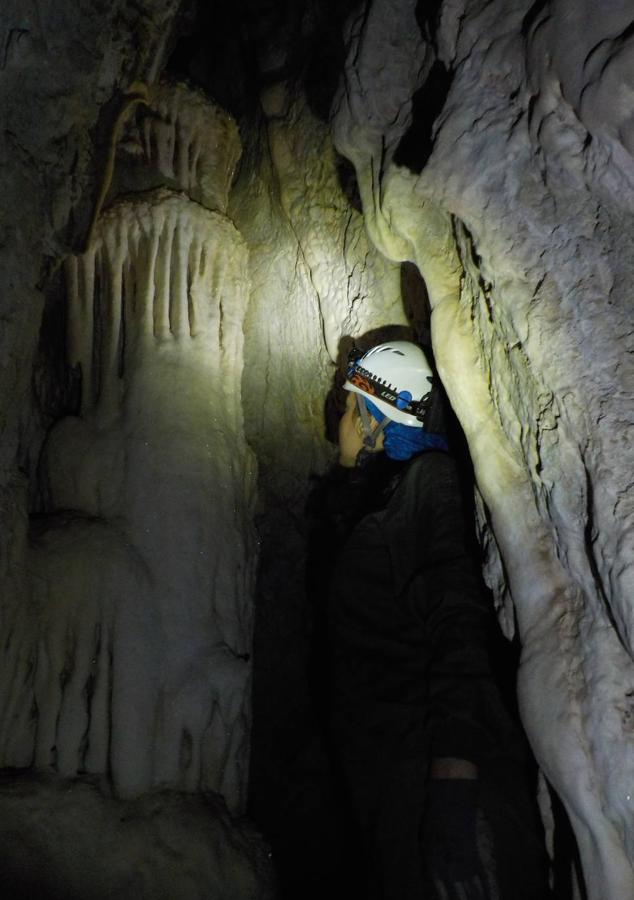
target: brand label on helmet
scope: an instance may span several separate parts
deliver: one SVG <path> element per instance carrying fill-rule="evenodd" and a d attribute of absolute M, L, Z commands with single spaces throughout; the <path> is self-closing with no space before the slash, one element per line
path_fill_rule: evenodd
<path fill-rule="evenodd" d="M 364 392 L 374 396 L 376 392 L 375 388 L 370 380 L 359 371 L 358 370 L 352 372 L 349 376 L 350 382 Z"/>
<path fill-rule="evenodd" d="M 418 401 L 414 401 L 408 391 L 398 392 L 396 388 L 386 382 L 382 381 L 355 362 L 348 371 L 348 380 L 357 388 L 367 394 L 381 399 L 387 403 L 406 413 L 411 414 L 422 421 L 429 401 L 430 394 L 428 393 Z"/>

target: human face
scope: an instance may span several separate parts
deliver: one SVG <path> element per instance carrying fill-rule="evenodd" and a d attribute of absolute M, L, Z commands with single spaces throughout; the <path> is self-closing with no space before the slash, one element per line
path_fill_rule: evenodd
<path fill-rule="evenodd" d="M 346 408 L 340 421 L 339 430 L 340 461 L 342 465 L 353 466 L 360 450 L 364 448 L 364 441 L 365 434 L 362 420 L 358 410 L 356 392 L 349 391 L 346 400 Z M 378 452 L 383 449 L 384 433 L 380 432 L 374 448 L 365 448 L 371 452 Z M 374 417 L 370 416 L 372 432 L 379 424 Z"/>

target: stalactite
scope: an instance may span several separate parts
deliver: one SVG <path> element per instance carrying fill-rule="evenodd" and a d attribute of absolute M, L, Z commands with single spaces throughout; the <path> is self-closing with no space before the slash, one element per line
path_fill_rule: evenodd
<path fill-rule="evenodd" d="M 41 466 L 49 507 L 32 538 L 28 564 L 32 585 L 30 604 L 16 612 L 7 639 L 6 676 L 0 689 L 0 758 L 4 764 L 50 769 L 68 778 L 83 773 L 109 776 L 118 795 L 137 795 L 155 786 L 221 792 L 232 810 L 244 807 L 250 724 L 249 703 L 252 581 L 255 559 L 251 517 L 255 468 L 244 439 L 241 400 L 243 323 L 248 295 L 247 250 L 235 227 L 221 212 L 203 208 L 192 196 L 224 209 L 240 145 L 233 120 L 197 95 L 163 87 L 153 93 L 158 118 L 146 122 L 146 149 L 168 181 L 177 180 L 179 191 L 160 188 L 119 202 L 102 212 L 86 254 L 67 259 L 68 361 L 81 375 L 81 409 L 55 424 L 44 449 Z"/>
<path fill-rule="evenodd" d="M 155 168 L 168 183 L 187 193 L 190 197 L 208 208 L 225 212 L 227 208 L 229 191 L 241 152 L 239 134 L 234 120 L 223 110 L 201 94 L 181 84 L 160 83 L 150 88 L 149 107 L 139 110 L 135 127 L 129 130 L 122 150 L 142 155 L 144 165 Z"/>

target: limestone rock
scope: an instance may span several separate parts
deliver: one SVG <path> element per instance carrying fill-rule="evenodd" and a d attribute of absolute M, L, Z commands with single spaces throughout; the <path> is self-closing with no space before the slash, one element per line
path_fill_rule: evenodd
<path fill-rule="evenodd" d="M 200 92 L 178 83 L 161 82 L 149 88 L 147 103 L 141 104 L 128 124 L 119 146 L 117 168 L 128 167 L 124 175 L 115 171 L 114 194 L 164 185 L 185 193 L 192 199 L 204 206 L 224 213 L 227 209 L 229 192 L 241 152 L 241 143 L 236 123 L 230 115 Z"/>
<path fill-rule="evenodd" d="M 502 561 L 493 543 L 489 568 L 506 632 L 517 626 L 523 647 L 519 687 L 524 723 L 540 765 L 564 801 L 578 838 L 590 898 L 616 900 L 634 892 L 631 778 L 634 774 L 631 701 L 633 685 L 631 595 L 633 504 L 632 479 L 631 231 L 621 211 L 633 177 L 626 109 L 631 13 L 622 2 L 588 29 L 588 4 L 546 3 L 442 3 L 436 25 L 420 33 L 411 0 L 375 0 L 366 19 L 352 22 L 345 86 L 336 109 L 335 132 L 339 148 L 356 164 L 370 236 L 389 257 L 415 261 L 426 279 L 433 308 L 432 329 L 439 370 L 468 439 L 486 515 Z M 448 71 L 436 119 L 425 119 L 424 106 L 414 107 L 414 94 L 425 97 L 425 60 L 432 53 Z M 398 163 L 403 140 L 420 146 L 419 158 Z M 584 47 L 570 38 L 571 27 L 595 47 L 582 68 Z M 527 69 L 522 27 L 529 33 Z M 390 107 L 385 94 L 400 100 Z"/>
<path fill-rule="evenodd" d="M 240 391 L 243 318 L 248 294 L 245 247 L 230 221 L 175 193 L 163 191 L 112 208 L 101 219 L 95 244 L 83 258 L 69 260 L 69 361 L 82 369 L 81 415 L 61 420 L 52 431 L 43 455 L 52 517 L 31 548 L 29 567 L 34 576 L 32 607 L 17 609 L 7 636 L 6 672 L 26 666 L 22 679 L 5 675 L 2 694 L 5 707 L 4 765 L 25 766 L 30 761 L 65 775 L 110 772 L 117 793 L 134 796 L 155 785 L 222 792 L 232 810 L 243 807 L 247 768 L 252 579 L 254 556 L 249 520 L 254 467 L 244 444 Z M 20 710 L 20 727 L 8 709 Z"/>
<path fill-rule="evenodd" d="M 100 900 L 115 896 L 129 900 L 187 900 L 209 896 L 217 900 L 273 900 L 274 886 L 266 848 L 247 821 L 231 818 L 220 798 L 210 793 L 200 798 L 164 791 L 153 792 L 141 799 L 122 803 L 114 801 L 99 783 L 86 780 L 60 781 L 42 776 L 4 778 L 0 779 L 0 858 L 1 862 L 0 889 L 4 897 L 38 900 L 82 900 L 88 896 Z"/>
<path fill-rule="evenodd" d="M 632 373 L 632 12 L 628 2 L 461 0 L 374 0 L 353 11 L 345 31 L 349 51 L 330 133 L 289 76 L 288 35 L 301 35 L 302 8 L 257 55 L 267 62 L 258 112 L 243 124 L 244 160 L 230 196 L 240 143 L 233 120 L 201 93 L 159 80 L 178 3 L 27 3 L 5 2 L 0 17 L 3 198 L 0 245 L 4 290 L 0 299 L 0 459 L 2 626 L 6 649 L 0 686 L 0 748 L 4 765 L 45 767 L 67 776 L 111 771 L 118 793 L 133 796 L 163 784 L 188 792 L 223 791 L 231 808 L 242 806 L 248 752 L 251 603 L 256 547 L 252 527 L 255 450 L 260 467 L 259 518 L 264 551 L 260 590 L 263 640 L 274 662 L 259 682 L 292 720 L 302 649 L 303 510 L 310 477 L 333 457 L 324 435 L 323 399 L 332 381 L 343 337 L 406 318 L 401 306 L 401 261 L 416 264 L 430 292 L 434 346 L 441 375 L 467 436 L 476 472 L 487 571 L 505 633 L 518 632 L 524 648 L 519 676 L 522 716 L 542 770 L 563 799 L 578 838 L 590 900 L 620 900 L 634 893 L 632 810 L 633 578 Z M 45 291 L 56 315 L 54 269 L 69 252 L 69 356 L 82 394 L 79 407 L 61 403 L 37 473 L 35 464 L 50 422 L 32 407 L 31 378 Z M 356 168 L 363 215 L 345 197 L 337 148 Z"/>

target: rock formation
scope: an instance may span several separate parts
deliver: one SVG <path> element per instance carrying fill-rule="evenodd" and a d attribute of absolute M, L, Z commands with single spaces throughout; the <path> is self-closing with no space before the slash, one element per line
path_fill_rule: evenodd
<path fill-rule="evenodd" d="M 117 203 L 101 214 L 91 246 L 83 256 L 68 259 L 68 362 L 80 370 L 81 392 L 80 414 L 63 418 L 52 429 L 42 457 L 48 513 L 34 540 L 27 566 L 33 577 L 32 602 L 18 606 L 6 630 L 9 649 L 4 662 L 14 674 L 4 679 L 4 765 L 49 767 L 65 776 L 81 773 L 110 774 L 117 793 L 134 796 L 155 786 L 222 792 L 232 809 L 243 809 L 246 786 L 253 552 L 249 513 L 255 468 L 244 443 L 240 397 L 243 319 L 248 295 L 245 244 L 222 211 L 205 209 L 183 193 L 159 189 Z M 227 186 L 239 153 L 236 129 L 215 130 L 216 111 L 209 105 L 207 141 L 171 111 L 172 122 L 151 104 L 147 113 L 159 118 L 158 137 L 144 142 L 156 155 L 157 166 L 186 188 L 199 169 L 216 172 L 215 185 L 207 176 L 200 188 L 200 197 L 226 206 Z M 216 151 L 215 166 L 201 159 L 208 143 Z M 231 163 L 217 165 L 223 151 Z"/>
<path fill-rule="evenodd" d="M 100 802 L 84 782 L 92 778 L 137 814 L 157 791 L 222 794 L 233 813 L 244 808 L 249 749 L 254 577 L 260 551 L 255 695 L 259 784 L 286 764 L 287 743 L 302 703 L 308 615 L 303 595 L 304 505 L 312 472 L 322 471 L 333 455 L 324 435 L 323 401 L 344 339 L 387 322 L 404 324 L 402 263 L 418 267 L 430 296 L 434 348 L 441 377 L 467 437 L 475 471 L 486 568 L 503 631 L 523 644 L 519 683 L 522 718 L 544 778 L 562 799 L 575 832 L 590 900 L 622 900 L 634 893 L 632 669 L 632 318 L 630 301 L 634 143 L 631 114 L 633 41 L 631 4 L 618 0 L 605 9 L 587 1 L 371 0 L 358 4 L 297 3 L 284 12 L 243 0 L 225 22 L 244 19 L 253 42 L 240 50 L 237 35 L 202 35 L 217 50 L 230 36 L 234 67 L 210 77 L 209 93 L 241 70 L 240 90 L 258 92 L 241 110 L 243 157 L 235 119 L 203 92 L 162 77 L 188 9 L 174 1 L 100 3 L 6 3 L 0 15 L 4 201 L 0 216 L 0 261 L 4 271 L 0 335 L 0 583 L 4 656 L 0 660 L 0 765 L 56 772 L 59 784 L 35 779 L 22 789 L 52 807 L 59 785 L 80 784 L 85 810 Z M 330 67 L 318 93 L 303 75 L 317 57 Z M 346 161 L 354 166 L 363 211 L 342 184 Z M 328 88 L 341 81 L 330 113 Z M 237 858 L 252 866 L 240 838 Z M 65 318 L 67 342 L 54 343 Z M 0 798 L 12 810 L 13 787 Z"/>
<path fill-rule="evenodd" d="M 439 370 L 468 440 L 481 499 L 481 520 L 490 551 L 488 571 L 506 634 L 517 628 L 523 646 L 518 690 L 523 721 L 540 767 L 565 804 L 578 840 L 589 897 L 618 899 L 634 893 L 631 779 L 633 775 L 631 620 L 633 494 L 631 476 L 632 380 L 628 257 L 631 235 L 622 215 L 632 193 L 634 166 L 623 104 L 632 57 L 631 10 L 619 3 L 588 32 L 589 5 L 563 4 L 442 3 L 436 19 L 417 23 L 417 5 L 409 0 L 377 0 L 351 20 L 345 82 L 335 120 L 336 144 L 355 164 L 370 236 L 388 258 L 415 261 L 427 283 L 432 307 L 432 333 Z M 569 29 L 584 31 L 587 48 L 570 40 Z M 433 83 L 443 91 L 440 102 L 424 89 Z M 426 111 L 425 97 L 439 111 L 434 122 Z"/>
<path fill-rule="evenodd" d="M 40 461 L 41 510 L 32 520 L 28 544 L 23 549 L 23 590 L 7 598 L 3 611 L 4 649 L 2 667 L 0 759 L 4 767 L 50 771 L 63 778 L 108 780 L 116 798 L 136 798 L 156 790 L 220 796 L 232 814 L 244 812 L 248 772 L 253 579 L 256 556 L 251 516 L 256 465 L 244 439 L 241 399 L 243 323 L 249 292 L 246 245 L 226 215 L 228 192 L 241 150 L 236 126 L 228 115 L 193 91 L 163 84 L 142 92 L 117 119 L 85 253 L 66 258 L 67 361 L 81 387 L 77 411 L 58 420 L 47 437 Z M 267 894 L 268 877 L 261 867 L 261 886 L 253 885 L 255 858 L 242 847 L 240 826 L 235 826 L 234 864 L 245 871 L 242 885 L 220 868 L 216 875 L 225 896 Z M 230 819 L 216 832 L 199 830 L 200 868 L 182 895 L 190 896 L 220 848 Z M 179 818 L 169 798 L 156 800 L 156 813 L 168 838 L 178 843 Z M 79 790 L 78 809 L 103 804 L 99 793 Z M 139 168 L 146 173 L 136 185 L 146 190 L 119 197 Z M 52 891 L 51 874 L 36 879 L 40 891 Z M 82 891 L 79 873 L 66 888 Z M 36 790 L 35 807 L 48 798 Z M 64 862 L 56 854 L 52 872 Z M 17 828 L 29 829 L 28 815 Z M 11 806 L 10 792 L 0 802 Z M 147 897 L 157 890 L 145 884 Z"/>

